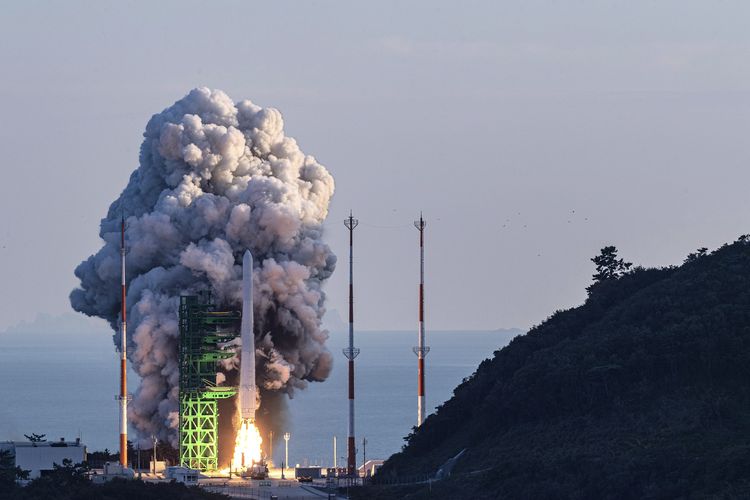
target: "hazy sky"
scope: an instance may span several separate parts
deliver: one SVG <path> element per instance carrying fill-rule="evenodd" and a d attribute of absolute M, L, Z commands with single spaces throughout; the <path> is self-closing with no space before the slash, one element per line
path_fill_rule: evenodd
<path fill-rule="evenodd" d="M 582 303 L 593 268 L 589 260 L 604 244 L 616 244 L 625 258 L 646 266 L 675 264 L 700 245 L 712 248 L 750 231 L 750 140 L 750 4 L 746 1 L 592 1 L 385 2 L 3 2 L 0 11 L 1 122 L 0 243 L 0 328 L 46 313 L 69 312 L 68 292 L 77 284 L 72 269 L 99 248 L 98 223 L 136 166 L 142 131 L 149 117 L 200 85 L 223 89 L 235 100 L 247 99 L 282 110 L 288 133 L 332 171 L 337 185 L 327 227 L 327 239 L 339 257 L 339 269 L 327 285 L 329 309 L 346 310 L 346 235 L 342 221 L 351 207 L 362 223 L 356 231 L 357 326 L 366 330 L 415 327 L 418 272 L 417 232 L 410 223 L 423 210 L 426 218 L 427 326 L 436 329 L 474 329 L 533 325 L 558 309 Z"/>

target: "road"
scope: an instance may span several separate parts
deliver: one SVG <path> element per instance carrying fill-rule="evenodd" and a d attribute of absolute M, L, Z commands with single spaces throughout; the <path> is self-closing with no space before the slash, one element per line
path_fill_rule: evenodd
<path fill-rule="evenodd" d="M 270 479 L 266 481 L 242 479 L 203 479 L 199 482 L 201 487 L 209 491 L 225 494 L 233 498 L 245 499 L 269 500 L 274 496 L 280 500 L 299 500 L 328 499 L 329 495 L 309 485 L 299 483 L 295 480 L 288 480 Z M 345 498 L 332 496 L 332 499 Z"/>

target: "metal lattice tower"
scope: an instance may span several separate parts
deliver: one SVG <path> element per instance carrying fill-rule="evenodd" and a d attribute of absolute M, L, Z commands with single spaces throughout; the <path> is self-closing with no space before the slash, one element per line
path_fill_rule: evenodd
<path fill-rule="evenodd" d="M 350 216 L 343 222 L 349 231 L 349 308 L 349 347 L 342 350 L 348 361 L 348 389 L 349 411 L 348 430 L 347 453 L 347 474 L 352 477 L 356 471 L 355 425 L 354 410 L 354 360 L 361 350 L 354 347 L 353 306 L 353 233 L 358 224 L 358 220 L 353 218 L 350 211 Z"/>
<path fill-rule="evenodd" d="M 234 396 L 237 392 L 235 387 L 216 386 L 217 361 L 235 356 L 234 351 L 219 346 L 239 336 L 237 325 L 240 318 L 240 312 L 224 312 L 215 310 L 209 294 L 204 294 L 197 296 L 180 296 L 179 322 L 180 330 L 179 360 L 180 364 L 179 453 L 180 465 L 205 471 L 218 469 L 218 400 Z"/>
<path fill-rule="evenodd" d="M 418 346 L 413 347 L 413 352 L 418 356 L 418 411 L 417 426 L 421 426 L 425 418 L 425 393 L 424 370 L 424 359 L 431 349 L 425 343 L 424 304 L 424 231 L 426 224 L 420 212 L 420 218 L 413 223 L 419 232 L 420 252 L 420 272 L 419 295 L 418 340 Z"/>

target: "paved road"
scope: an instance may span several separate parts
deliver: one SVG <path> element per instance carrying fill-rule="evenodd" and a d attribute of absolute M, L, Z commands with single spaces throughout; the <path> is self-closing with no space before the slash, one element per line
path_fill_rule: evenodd
<path fill-rule="evenodd" d="M 200 486 L 208 490 L 219 493 L 223 493 L 237 499 L 246 499 L 269 500 L 274 496 L 281 500 L 298 500 L 327 499 L 328 495 L 308 485 L 301 484 L 296 481 L 270 479 L 265 481 L 234 479 L 230 480 L 200 480 Z"/>

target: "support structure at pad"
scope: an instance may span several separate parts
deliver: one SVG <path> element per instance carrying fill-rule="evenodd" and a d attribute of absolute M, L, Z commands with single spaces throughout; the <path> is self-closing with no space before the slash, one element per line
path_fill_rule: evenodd
<path fill-rule="evenodd" d="M 234 351 L 224 345 L 238 336 L 239 312 L 216 311 L 209 294 L 180 297 L 179 321 L 180 331 L 179 359 L 180 363 L 179 451 L 180 465 L 204 471 L 218 470 L 218 400 L 236 395 L 236 387 L 220 386 L 216 385 L 217 361 L 235 356 Z"/>

